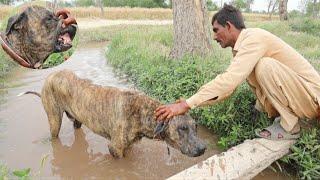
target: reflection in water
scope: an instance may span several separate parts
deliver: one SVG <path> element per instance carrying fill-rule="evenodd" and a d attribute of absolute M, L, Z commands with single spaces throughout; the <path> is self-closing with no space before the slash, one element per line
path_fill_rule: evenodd
<path fill-rule="evenodd" d="M 100 152 L 94 154 L 93 152 L 87 152 L 89 145 L 85 138 L 85 134 L 81 128 L 75 131 L 75 139 L 73 143 L 70 147 L 61 143 L 60 137 L 52 141 L 53 157 L 51 161 L 52 167 L 52 171 L 53 175 L 57 175 L 66 178 L 77 178 L 86 177 L 90 172 L 90 177 L 95 174 L 99 174 L 99 171 L 103 171 L 103 164 L 94 162 L 98 159 L 102 159 L 104 155 Z M 94 172 L 91 171 L 94 170 Z"/>

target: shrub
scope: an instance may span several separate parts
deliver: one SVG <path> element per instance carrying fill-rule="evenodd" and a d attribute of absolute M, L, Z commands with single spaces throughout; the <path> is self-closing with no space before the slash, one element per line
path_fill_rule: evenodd
<path fill-rule="evenodd" d="M 292 21 L 291 20 L 290 26 L 293 31 L 301 32 L 305 32 L 313 35 L 318 36 L 320 35 L 320 30 L 319 32 L 320 26 L 320 21 L 319 19 L 305 18 L 299 18 Z"/>

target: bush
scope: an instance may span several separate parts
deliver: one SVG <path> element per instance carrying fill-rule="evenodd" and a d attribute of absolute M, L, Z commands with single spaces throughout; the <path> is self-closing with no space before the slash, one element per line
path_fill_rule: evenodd
<path fill-rule="evenodd" d="M 320 26 L 320 21 L 319 19 L 305 18 L 300 18 L 296 19 L 290 23 L 290 26 L 293 31 L 302 32 L 303 32 L 317 36 L 319 36 L 320 34 L 320 30 L 319 32 Z"/>

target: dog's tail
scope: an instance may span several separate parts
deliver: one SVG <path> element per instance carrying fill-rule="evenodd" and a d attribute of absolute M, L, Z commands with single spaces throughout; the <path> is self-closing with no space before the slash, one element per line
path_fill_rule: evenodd
<path fill-rule="evenodd" d="M 41 96 L 38 92 L 32 91 L 28 91 L 21 93 L 16 96 L 21 96 L 27 94 L 33 94 L 41 98 Z"/>

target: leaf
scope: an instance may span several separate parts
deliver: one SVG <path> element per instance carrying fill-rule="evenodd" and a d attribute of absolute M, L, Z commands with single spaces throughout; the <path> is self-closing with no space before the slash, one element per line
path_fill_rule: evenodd
<path fill-rule="evenodd" d="M 18 177 L 24 177 L 28 176 L 31 170 L 32 169 L 28 168 L 26 169 L 13 171 L 13 174 Z"/>

